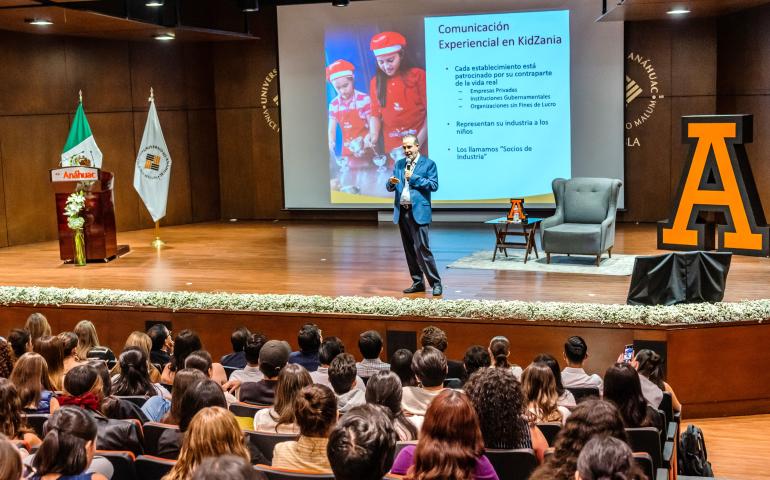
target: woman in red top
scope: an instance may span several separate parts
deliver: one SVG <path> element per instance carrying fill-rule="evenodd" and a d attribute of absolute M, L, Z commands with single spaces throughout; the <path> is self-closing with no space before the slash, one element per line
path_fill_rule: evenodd
<path fill-rule="evenodd" d="M 382 32 L 371 38 L 370 47 L 376 58 L 379 69 L 370 84 L 370 93 L 372 106 L 369 124 L 369 134 L 366 143 L 372 146 L 376 144 L 378 137 L 382 132 L 385 152 L 390 154 L 395 159 L 404 157 L 401 151 L 402 137 L 407 134 L 416 135 L 423 154 L 427 156 L 427 114 L 426 75 L 423 69 L 409 66 L 403 55 L 407 40 L 398 32 Z"/>

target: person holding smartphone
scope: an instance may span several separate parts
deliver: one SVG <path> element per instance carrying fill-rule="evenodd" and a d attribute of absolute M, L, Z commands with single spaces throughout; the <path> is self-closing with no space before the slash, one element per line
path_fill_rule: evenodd
<path fill-rule="evenodd" d="M 406 157 L 396 162 L 392 175 L 386 183 L 387 192 L 395 192 L 394 205 L 394 221 L 399 227 L 408 267 L 413 283 L 403 293 L 415 293 L 425 291 L 425 277 L 431 287 L 433 296 L 442 296 L 442 285 L 433 255 L 429 246 L 429 226 L 432 220 L 431 193 L 438 190 L 438 180 L 436 164 L 429 158 L 420 155 L 418 137 L 412 133 L 402 137 L 402 147 Z"/>

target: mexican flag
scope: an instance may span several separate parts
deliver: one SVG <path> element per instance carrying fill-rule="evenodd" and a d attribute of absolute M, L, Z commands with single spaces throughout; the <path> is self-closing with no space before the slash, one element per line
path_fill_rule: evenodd
<path fill-rule="evenodd" d="M 82 156 L 90 161 L 90 165 L 97 168 L 101 168 L 103 156 L 95 141 L 84 112 L 82 99 L 79 104 L 66 142 L 61 155 L 61 165 L 65 166 L 82 165 Z"/>

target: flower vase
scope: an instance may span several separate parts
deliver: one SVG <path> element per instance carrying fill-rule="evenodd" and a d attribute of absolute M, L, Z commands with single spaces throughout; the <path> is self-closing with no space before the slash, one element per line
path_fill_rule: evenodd
<path fill-rule="evenodd" d="M 75 230 L 74 239 L 74 258 L 73 262 L 75 266 L 85 266 L 86 262 L 85 243 L 84 232 L 82 228 Z"/>

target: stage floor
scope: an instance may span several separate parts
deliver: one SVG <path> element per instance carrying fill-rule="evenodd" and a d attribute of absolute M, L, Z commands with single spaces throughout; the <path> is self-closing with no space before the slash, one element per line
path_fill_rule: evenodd
<path fill-rule="evenodd" d="M 402 297 L 401 290 L 411 285 L 397 228 L 391 224 L 298 223 L 294 222 L 224 222 L 196 224 L 162 228 L 161 236 L 168 244 L 158 252 L 150 246 L 153 229 L 118 233 L 118 243 L 131 245 L 131 253 L 108 264 L 89 264 L 85 268 L 66 265 L 59 261 L 58 242 L 47 242 L 0 249 L 0 285 L 74 287 L 96 289 L 218 291 L 222 292 L 381 296 Z M 631 276 L 606 276 L 553 273 L 458 269 L 446 269 L 447 264 L 479 250 L 488 250 L 491 256 L 494 239 L 491 227 L 477 224 L 433 224 L 431 231 L 431 244 L 444 284 L 444 299 L 514 299 L 532 301 L 566 301 L 624 304 Z M 728 280 L 725 301 L 770 298 L 770 259 L 734 256 Z M 619 224 L 614 252 L 630 254 L 657 254 L 655 226 Z M 429 293 L 409 297 L 430 297 Z"/>

